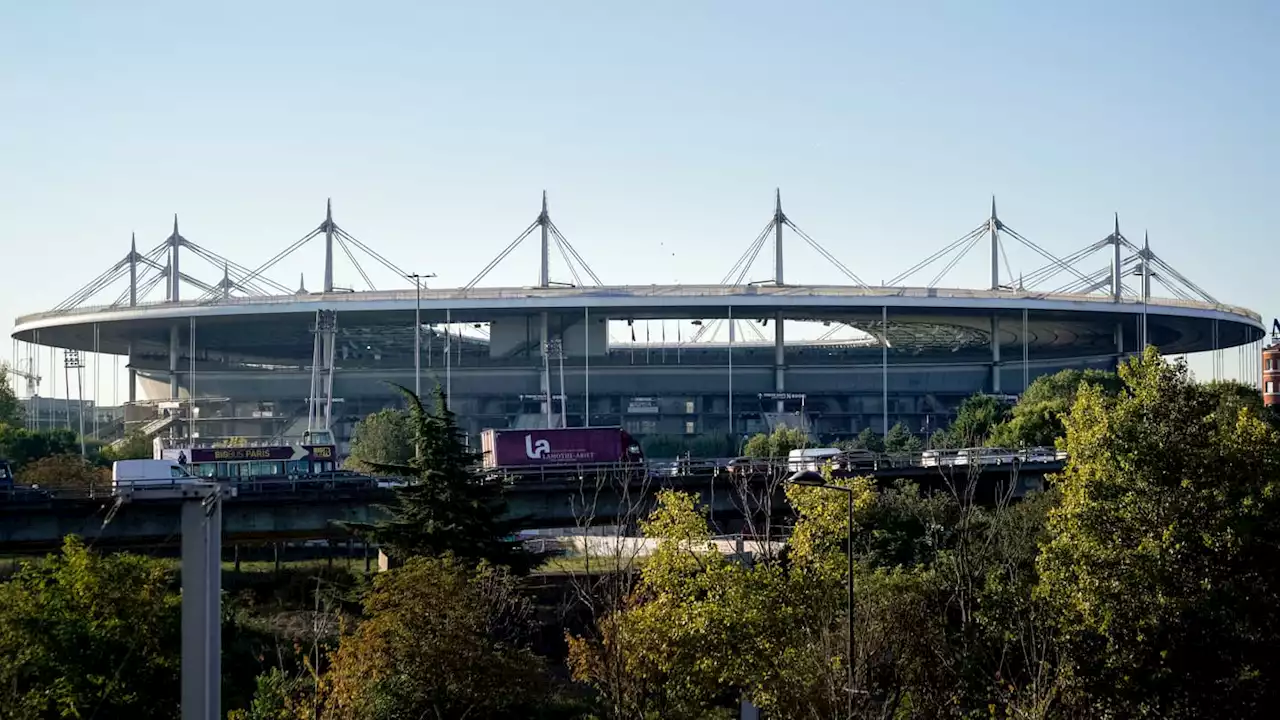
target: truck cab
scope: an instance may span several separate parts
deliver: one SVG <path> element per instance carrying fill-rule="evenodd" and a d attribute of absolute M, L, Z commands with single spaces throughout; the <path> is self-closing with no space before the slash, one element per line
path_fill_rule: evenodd
<path fill-rule="evenodd" d="M 194 477 L 180 464 L 174 459 L 132 459 L 115 461 L 112 468 L 112 491 L 117 494 L 124 490 L 157 487 L 170 487 L 184 484 L 202 482 L 201 478 Z"/>

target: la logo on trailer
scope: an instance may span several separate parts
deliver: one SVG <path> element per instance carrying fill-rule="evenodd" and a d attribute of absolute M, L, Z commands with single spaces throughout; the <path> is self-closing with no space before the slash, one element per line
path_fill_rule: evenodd
<path fill-rule="evenodd" d="M 540 439 L 535 442 L 533 440 L 532 435 L 526 435 L 525 440 L 525 448 L 526 456 L 531 459 L 539 459 L 551 451 L 550 445 L 548 439 Z"/>

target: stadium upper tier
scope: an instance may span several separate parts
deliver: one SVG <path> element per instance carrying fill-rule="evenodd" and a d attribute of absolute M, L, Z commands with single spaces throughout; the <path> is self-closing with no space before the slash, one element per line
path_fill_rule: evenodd
<path fill-rule="evenodd" d="M 308 358 L 314 341 L 313 320 L 318 310 L 335 310 L 344 335 L 359 330 L 398 346 L 412 345 L 413 314 L 419 310 L 423 325 L 515 324 L 544 312 L 557 317 L 592 316 L 613 321 L 733 319 L 737 321 L 783 320 L 847 325 L 879 338 L 882 317 L 888 320 L 887 343 L 897 349 L 954 350 L 991 345 L 991 318 L 999 317 L 999 345 L 1027 346 L 1038 355 L 1067 356 L 1115 352 L 1117 327 L 1135 339 L 1145 316 L 1150 342 L 1169 355 L 1228 348 L 1255 342 L 1266 333 L 1260 315 L 1243 308 L 1202 301 L 1150 297 L 1147 301 L 1082 293 L 1045 293 L 1012 289 L 986 290 L 935 288 L 786 285 L 676 285 L 435 289 L 382 291 L 316 293 L 140 303 L 134 306 L 79 307 L 18 317 L 12 337 L 39 345 L 123 355 L 144 352 L 148 346 L 168 349 L 173 324 L 195 324 L 202 346 L 245 361 Z M 669 338 L 652 346 L 694 345 L 689 337 L 677 342 Z M 472 336 L 464 341 L 486 345 L 489 339 Z M 788 338 L 787 345 L 806 344 L 804 340 Z M 736 342 L 745 346 L 752 342 L 741 335 Z"/>

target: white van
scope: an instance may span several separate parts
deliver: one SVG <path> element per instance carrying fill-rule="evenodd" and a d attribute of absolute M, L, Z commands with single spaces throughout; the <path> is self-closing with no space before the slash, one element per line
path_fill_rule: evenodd
<path fill-rule="evenodd" d="M 822 465 L 835 459 L 844 452 L 838 448 L 808 448 L 792 450 L 788 456 L 788 469 L 793 472 L 808 470 L 818 472 Z"/>
<path fill-rule="evenodd" d="M 174 459 L 133 459 L 114 461 L 112 469 L 112 492 L 117 493 L 123 490 L 158 487 L 168 487 L 191 483 L 202 482 L 201 478 L 194 477 L 180 464 Z"/>

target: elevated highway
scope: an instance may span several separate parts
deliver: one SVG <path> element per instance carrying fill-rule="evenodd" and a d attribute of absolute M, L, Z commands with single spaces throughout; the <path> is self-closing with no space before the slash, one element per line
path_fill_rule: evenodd
<path fill-rule="evenodd" d="M 745 481 L 720 473 L 654 478 L 646 475 L 551 478 L 512 484 L 507 490 L 508 515 L 524 529 L 632 524 L 649 513 L 660 490 L 673 489 L 697 492 L 714 525 L 724 527 L 764 513 L 767 507 L 777 517 L 787 512 L 779 476 L 753 476 Z M 0 552 L 42 552 L 56 549 L 66 535 L 78 535 L 99 549 L 178 545 L 181 509 L 179 501 L 137 501 L 118 504 L 114 498 L 40 498 L 0 504 Z M 383 507 L 394 500 L 393 490 L 368 483 L 278 483 L 247 487 L 238 497 L 224 501 L 224 544 L 295 540 L 348 539 L 350 535 L 340 522 L 374 522 L 386 516 Z M 1042 486 L 1045 476 L 1062 470 L 1062 461 L 964 467 L 960 466 L 887 468 L 873 473 L 885 483 L 901 477 L 925 485 L 977 479 L 980 499 L 990 499 L 999 489 L 1016 498 Z"/>

